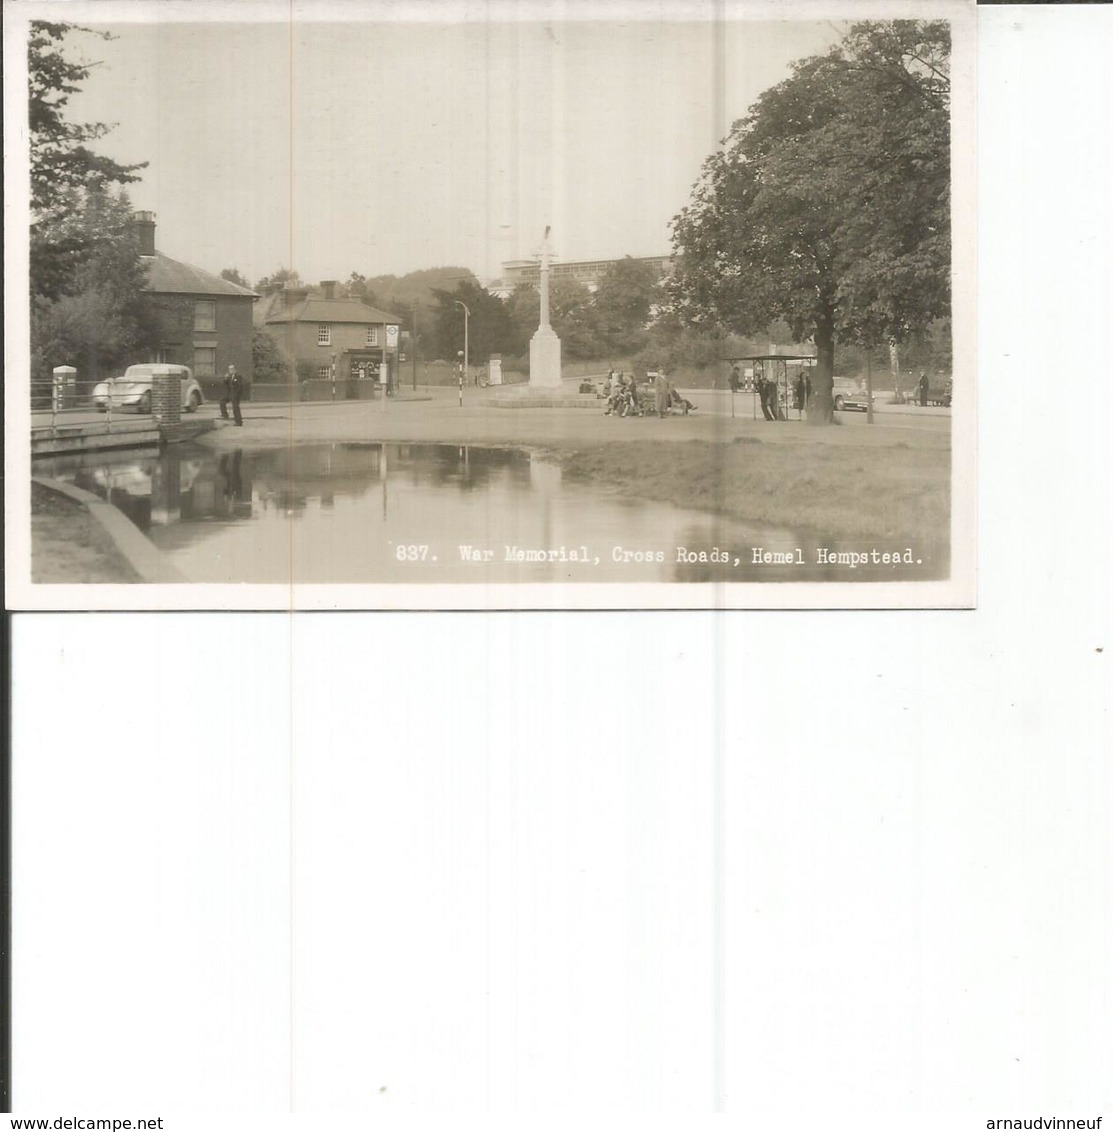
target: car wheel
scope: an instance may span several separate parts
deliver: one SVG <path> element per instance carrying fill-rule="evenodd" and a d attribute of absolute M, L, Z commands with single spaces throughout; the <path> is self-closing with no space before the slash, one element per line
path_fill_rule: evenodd
<path fill-rule="evenodd" d="M 151 414 L 152 402 L 151 392 L 147 390 L 141 397 L 137 406 L 137 412 L 141 414 Z"/>
<path fill-rule="evenodd" d="M 187 408 L 187 412 L 194 413 L 201 407 L 201 396 L 197 390 L 193 390 L 190 395 Z"/>
<path fill-rule="evenodd" d="M 834 409 L 840 411 L 844 408 L 844 398 L 840 395 L 835 397 L 834 402 Z"/>

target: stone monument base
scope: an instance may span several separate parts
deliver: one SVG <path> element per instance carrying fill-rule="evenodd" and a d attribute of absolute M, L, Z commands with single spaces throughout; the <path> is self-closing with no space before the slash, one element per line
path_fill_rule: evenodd
<path fill-rule="evenodd" d="M 561 346 L 560 339 L 550 327 L 539 327 L 532 337 L 530 344 L 530 370 L 529 385 L 531 389 L 543 389 L 557 391 L 561 389 Z"/>

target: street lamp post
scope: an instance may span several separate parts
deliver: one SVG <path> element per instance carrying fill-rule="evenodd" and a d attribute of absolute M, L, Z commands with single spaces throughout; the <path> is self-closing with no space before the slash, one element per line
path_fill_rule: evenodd
<path fill-rule="evenodd" d="M 462 392 L 463 384 L 468 367 L 469 355 L 469 342 L 468 335 L 470 314 L 470 310 L 466 304 L 459 300 L 455 300 L 455 305 L 461 306 L 464 312 L 465 323 L 464 324 L 464 338 L 463 369 L 460 376 L 460 388 L 459 392 L 460 404 L 462 408 Z"/>

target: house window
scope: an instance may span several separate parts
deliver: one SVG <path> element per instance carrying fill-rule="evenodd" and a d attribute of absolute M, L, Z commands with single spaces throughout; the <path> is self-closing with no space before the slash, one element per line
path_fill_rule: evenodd
<path fill-rule="evenodd" d="M 319 345 L 326 346 L 331 345 L 331 326 L 326 324 L 322 324 L 318 326 L 317 339 Z"/>
<path fill-rule="evenodd" d="M 216 347 L 194 347 L 194 375 L 197 379 L 216 378 Z"/>
<path fill-rule="evenodd" d="M 318 366 L 317 375 L 319 380 L 329 380 L 331 375 L 331 367 L 328 365 Z"/>
<path fill-rule="evenodd" d="M 216 330 L 216 306 L 215 301 L 196 301 L 194 312 L 194 330 L 202 332 L 212 332 Z"/>
<path fill-rule="evenodd" d="M 378 345 L 378 326 L 371 326 L 367 328 L 366 337 L 366 345 L 369 347 L 373 347 Z"/>

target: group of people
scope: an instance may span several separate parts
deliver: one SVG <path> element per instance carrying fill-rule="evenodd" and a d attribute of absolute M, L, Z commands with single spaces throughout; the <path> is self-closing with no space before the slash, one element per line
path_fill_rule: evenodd
<path fill-rule="evenodd" d="M 768 421 L 785 421 L 785 406 L 781 398 L 781 385 L 774 373 L 767 374 L 759 361 L 753 369 L 753 387 L 757 392 L 764 419 Z M 805 409 L 812 398 L 812 386 L 810 373 L 802 368 L 792 386 L 793 400 L 792 408 Z M 729 381 L 732 394 L 742 390 L 742 374 L 736 363 L 732 368 Z"/>
<path fill-rule="evenodd" d="M 671 382 L 663 369 L 647 372 L 646 386 L 640 387 L 634 374 L 619 372 L 612 368 L 607 377 L 606 390 L 607 406 L 603 415 L 629 416 L 655 414 L 661 419 L 673 408 L 680 410 L 686 415 L 697 407 L 682 395 Z"/>

